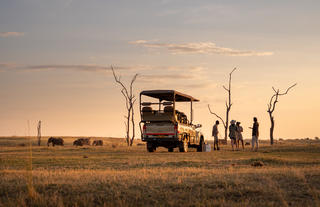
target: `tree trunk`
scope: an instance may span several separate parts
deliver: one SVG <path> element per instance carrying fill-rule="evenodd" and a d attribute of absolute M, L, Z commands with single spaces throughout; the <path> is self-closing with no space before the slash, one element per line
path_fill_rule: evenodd
<path fill-rule="evenodd" d="M 227 137 L 228 131 L 226 126 L 225 131 L 225 139 L 224 137 L 225 141 L 227 141 Z"/>
<path fill-rule="evenodd" d="M 271 127 L 270 128 L 270 144 L 273 145 L 274 141 L 273 133 L 274 131 L 274 116 L 273 118 L 272 114 L 270 114 Z"/>
<path fill-rule="evenodd" d="M 132 111 L 128 110 L 127 121 L 127 129 L 126 133 L 127 131 L 126 137 L 126 141 L 128 146 L 130 146 L 130 133 L 129 135 L 130 131 L 129 132 L 130 128 L 130 112 Z"/>
<path fill-rule="evenodd" d="M 42 145 L 41 144 L 41 121 L 39 121 L 38 124 L 38 129 L 37 127 L 38 132 L 37 136 L 38 140 L 38 146 Z"/>
<path fill-rule="evenodd" d="M 225 141 L 227 141 L 228 133 L 229 119 L 229 110 L 227 109 L 226 113 L 226 117 L 225 132 Z"/>
<path fill-rule="evenodd" d="M 131 115 L 132 129 L 132 137 L 130 141 L 130 146 L 132 146 L 134 138 L 135 138 L 135 129 L 134 114 L 134 109 L 132 105 L 131 110 Z"/>

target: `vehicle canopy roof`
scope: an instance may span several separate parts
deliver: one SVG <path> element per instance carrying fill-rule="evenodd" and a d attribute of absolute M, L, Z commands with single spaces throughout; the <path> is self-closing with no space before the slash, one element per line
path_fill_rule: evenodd
<path fill-rule="evenodd" d="M 165 100 L 166 101 L 174 101 L 174 96 L 176 102 L 190 102 L 190 101 L 194 102 L 198 102 L 199 100 L 189 95 L 173 90 L 145 90 L 140 93 L 140 95 L 143 95 L 159 99 L 161 101 Z"/>

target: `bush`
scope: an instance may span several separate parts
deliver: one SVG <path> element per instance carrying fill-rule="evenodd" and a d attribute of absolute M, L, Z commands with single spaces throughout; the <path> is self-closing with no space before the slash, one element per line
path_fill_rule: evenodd
<path fill-rule="evenodd" d="M 265 165 L 264 164 L 262 161 L 256 161 L 252 162 L 251 166 L 257 167 L 261 167 Z"/>

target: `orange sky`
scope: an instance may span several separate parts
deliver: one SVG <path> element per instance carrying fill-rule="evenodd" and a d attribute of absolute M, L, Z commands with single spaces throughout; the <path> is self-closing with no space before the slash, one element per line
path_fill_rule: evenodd
<path fill-rule="evenodd" d="M 299 83 L 288 95 L 281 97 L 274 113 L 276 123 L 275 138 L 313 138 L 320 135 L 319 127 L 320 119 L 319 103 L 320 51 L 319 3 L 314 1 L 272 1 L 260 2 L 244 0 L 223 2 L 209 1 L 188 1 L 172 0 L 131 2 L 133 1 L 67 1 L 41 1 L 31 0 L 27 2 L 13 0 L 0 2 L 0 136 L 28 135 L 27 125 L 28 119 L 31 126 L 30 134 L 35 136 L 38 119 L 43 121 L 43 135 L 102 136 L 123 137 L 125 133 L 124 118 L 125 111 L 124 100 L 120 93 L 120 88 L 115 84 L 109 68 L 112 64 L 127 83 L 135 73 L 139 73 L 135 88 L 136 95 L 142 90 L 155 89 L 174 89 L 191 95 L 201 100 L 195 107 L 195 123 L 202 123 L 205 136 L 210 138 L 211 128 L 216 119 L 207 109 L 207 103 L 219 114 L 224 117 L 226 94 L 222 86 L 228 82 L 228 74 L 234 67 L 238 67 L 233 76 L 232 94 L 233 106 L 230 113 L 231 118 L 242 122 L 245 137 L 249 138 L 253 115 L 259 118 L 261 138 L 268 139 L 270 123 L 267 111 L 267 104 L 273 92 L 272 86 L 283 90 L 295 83 Z M 136 122 L 139 122 L 138 109 L 136 104 Z"/>

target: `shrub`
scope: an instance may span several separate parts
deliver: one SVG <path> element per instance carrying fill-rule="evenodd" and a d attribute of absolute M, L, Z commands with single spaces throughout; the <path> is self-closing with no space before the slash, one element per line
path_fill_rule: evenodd
<path fill-rule="evenodd" d="M 264 164 L 262 161 L 256 161 L 252 162 L 251 166 L 257 167 L 261 167 L 265 165 Z"/>

